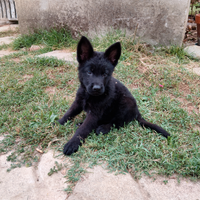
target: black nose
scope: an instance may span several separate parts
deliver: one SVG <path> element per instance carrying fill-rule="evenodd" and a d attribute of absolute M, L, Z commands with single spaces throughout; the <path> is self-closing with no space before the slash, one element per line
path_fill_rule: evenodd
<path fill-rule="evenodd" d="M 94 85 L 92 89 L 94 90 L 92 91 L 100 91 L 101 87 L 100 85 Z"/>

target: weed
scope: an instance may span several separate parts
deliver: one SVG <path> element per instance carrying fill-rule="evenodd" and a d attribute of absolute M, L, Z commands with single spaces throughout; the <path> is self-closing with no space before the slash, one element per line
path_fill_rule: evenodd
<path fill-rule="evenodd" d="M 55 165 L 52 169 L 51 167 L 49 174 L 48 172 L 48 176 L 50 176 L 54 173 L 56 173 L 62 169 L 63 168 L 62 163 L 60 164 L 56 161 L 55 160 Z"/>
<path fill-rule="evenodd" d="M 71 169 L 69 169 L 66 176 L 68 180 L 69 184 L 70 182 L 69 186 L 65 190 L 69 195 L 72 191 L 73 186 L 74 187 L 76 182 L 82 177 L 80 176 L 86 172 L 84 168 L 80 166 L 80 162 L 75 162 L 73 166 L 72 165 Z"/>
<path fill-rule="evenodd" d="M 165 185 L 168 183 L 168 180 L 165 180 L 163 181 Z"/>

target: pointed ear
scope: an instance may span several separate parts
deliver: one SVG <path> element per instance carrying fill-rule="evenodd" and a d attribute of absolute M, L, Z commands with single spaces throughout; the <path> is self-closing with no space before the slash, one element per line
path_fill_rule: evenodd
<path fill-rule="evenodd" d="M 120 59 L 121 51 L 121 47 L 120 42 L 116 42 L 118 43 L 115 43 L 108 48 L 105 52 L 105 54 L 104 54 L 107 59 L 115 66 L 117 65 L 118 61 L 119 57 Z"/>
<path fill-rule="evenodd" d="M 78 44 L 77 49 L 77 59 L 79 63 L 85 62 L 85 61 L 90 59 L 93 55 L 94 51 L 92 46 L 89 40 L 84 36 L 82 36 Z"/>

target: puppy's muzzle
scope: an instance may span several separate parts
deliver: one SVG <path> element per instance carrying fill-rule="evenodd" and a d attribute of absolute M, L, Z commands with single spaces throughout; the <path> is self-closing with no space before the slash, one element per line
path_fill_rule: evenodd
<path fill-rule="evenodd" d="M 92 89 L 94 93 L 95 92 L 100 92 L 102 89 L 103 88 L 99 85 L 94 85 Z"/>
<path fill-rule="evenodd" d="M 93 96 L 98 96 L 103 94 L 104 92 L 104 87 L 102 85 L 98 84 L 94 84 L 90 89 L 91 90 L 87 92 L 91 93 L 89 94 Z"/>

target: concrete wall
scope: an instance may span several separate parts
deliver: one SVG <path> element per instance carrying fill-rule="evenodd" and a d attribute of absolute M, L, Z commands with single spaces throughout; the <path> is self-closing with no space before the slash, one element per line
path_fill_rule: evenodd
<path fill-rule="evenodd" d="M 77 1 L 69 0 L 16 0 L 18 17 L 21 32 L 26 33 L 36 28 L 47 28 L 55 26 L 68 26 L 74 35 L 85 32 L 91 36 L 95 34 L 99 34 L 103 33 L 112 27 L 114 28 L 125 29 L 128 34 L 133 34 L 138 25 L 137 35 L 147 42 L 155 45 L 159 44 L 166 45 L 174 44 L 181 45 L 184 36 L 187 20 L 189 9 L 190 0 L 122 0 L 75 0 Z"/>

